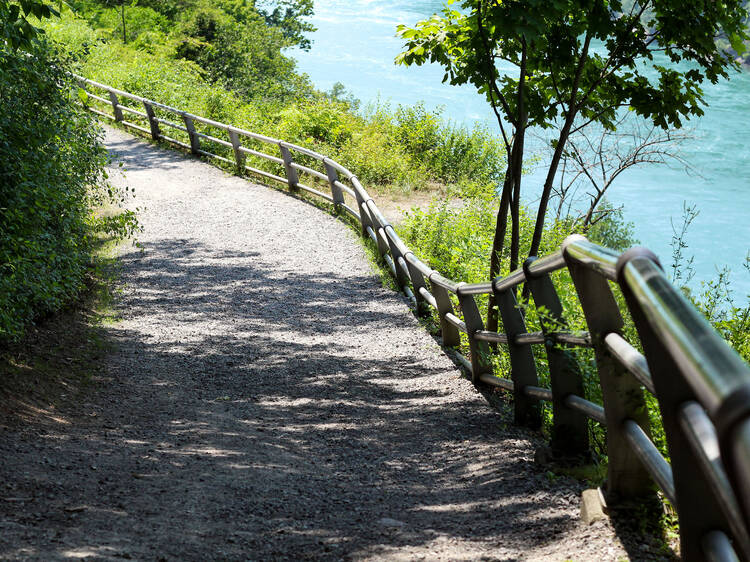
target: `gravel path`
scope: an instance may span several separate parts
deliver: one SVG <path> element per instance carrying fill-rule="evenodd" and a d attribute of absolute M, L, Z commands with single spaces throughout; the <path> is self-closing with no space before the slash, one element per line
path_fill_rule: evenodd
<path fill-rule="evenodd" d="M 124 293 L 119 305 L 124 320 L 106 329 L 116 346 L 108 367 L 109 376 L 62 425 L 6 429 L 0 436 L 0 497 L 0 549 L 0 559 L 279 560 L 315 559 L 400 560 L 619 560 L 628 556 L 606 521 L 586 527 L 579 520 L 580 484 L 564 477 L 549 478 L 533 461 L 535 437 L 508 424 L 508 417 L 491 409 L 413 317 L 400 295 L 382 287 L 353 231 L 311 205 L 274 190 L 258 186 L 182 155 L 154 148 L 119 131 L 107 131 L 107 146 L 124 161 L 127 184 L 135 188 L 143 225 L 142 250 L 127 246 L 122 254 Z"/>

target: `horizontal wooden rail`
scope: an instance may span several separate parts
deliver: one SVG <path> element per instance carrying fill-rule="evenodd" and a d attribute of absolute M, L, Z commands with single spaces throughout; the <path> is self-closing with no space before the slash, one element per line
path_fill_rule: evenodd
<path fill-rule="evenodd" d="M 456 351 L 454 357 L 477 385 L 512 392 L 515 421 L 534 427 L 541 425 L 540 402 L 552 404 L 551 444 L 554 454 L 587 456 L 589 448 L 589 421 L 607 426 L 607 495 L 609 504 L 652 495 L 654 483 L 677 509 L 680 523 L 681 555 L 685 560 L 750 560 L 750 369 L 664 275 L 656 257 L 645 249 L 633 249 L 621 254 L 573 234 L 558 251 L 541 258 L 530 257 L 520 269 L 487 282 L 467 284 L 444 277 L 410 250 L 353 173 L 342 165 L 309 148 L 204 118 L 88 79 L 76 77 L 89 96 L 81 96 L 85 109 L 129 128 L 197 155 L 233 165 L 238 172 L 255 174 L 326 201 L 355 220 L 363 236 L 370 239 L 418 314 L 437 314 L 444 346 L 460 347 L 462 337 L 468 344 L 469 358 Z M 551 275 L 564 268 L 571 275 L 589 332 L 568 330 L 565 313 Z M 571 349 L 593 348 L 603 404 L 592 402 L 584 393 L 582 369 Z M 659 403 L 671 465 L 652 441 L 644 392 L 652 393 Z M 475 297 L 492 295 L 499 308 L 505 333 L 486 330 Z M 516 289 L 522 284 L 535 306 L 545 311 L 541 331 L 528 331 Z M 619 286 L 639 336 L 633 343 L 623 337 L 624 320 L 611 286 Z M 489 359 L 491 343 L 510 356 L 510 378 L 497 377 Z M 533 346 L 543 346 L 551 388 L 540 386 Z M 160 124 L 180 132 L 186 141 L 163 135 Z M 265 144 L 279 156 L 257 150 L 257 143 Z M 123 111 L 142 120 L 136 123 L 123 119 Z M 299 172 L 312 178 L 310 185 L 299 182 Z M 262 164 L 248 166 L 246 157 L 257 158 Z M 146 111 L 123 104 L 121 100 L 135 103 Z"/>

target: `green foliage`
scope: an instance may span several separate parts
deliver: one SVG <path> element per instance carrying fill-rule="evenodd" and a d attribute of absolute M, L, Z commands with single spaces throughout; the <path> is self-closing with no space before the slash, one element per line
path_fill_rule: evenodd
<path fill-rule="evenodd" d="M 296 45 L 305 50 L 309 50 L 312 42 L 302 34 L 315 31 L 314 27 L 309 22 L 305 22 L 303 18 L 311 16 L 313 12 L 313 0 L 279 0 L 265 9 L 258 10 L 264 17 L 267 24 L 279 29 L 290 45 Z"/>
<path fill-rule="evenodd" d="M 624 104 L 663 127 L 669 124 L 679 126 L 683 117 L 701 114 L 702 93 L 698 85 L 705 79 L 715 82 L 728 76 L 728 69 L 735 64 L 713 41 L 719 29 L 738 50 L 746 34 L 742 20 L 747 14 L 741 1 L 688 3 L 672 0 L 649 0 L 633 2 L 627 11 L 620 1 L 598 0 L 594 2 L 573 0 L 552 3 L 532 0 L 517 0 L 485 4 L 477 0 L 463 0 L 461 11 L 445 8 L 442 14 L 420 22 L 413 28 L 399 26 L 399 32 L 406 42 L 406 50 L 396 59 L 405 65 L 436 61 L 447 69 L 444 80 L 454 84 L 472 83 L 512 122 L 518 122 L 521 112 L 526 112 L 529 126 L 551 127 L 558 117 L 576 113 L 610 126 L 614 123 L 616 108 Z M 689 69 L 682 70 L 653 63 L 653 53 L 662 50 L 672 62 L 691 62 Z M 521 69 L 523 78 L 502 74 L 491 61 L 495 56 Z M 602 52 L 590 50 L 591 40 L 601 41 Z M 519 91 L 519 79 L 524 81 L 525 88 Z"/>
<path fill-rule="evenodd" d="M 16 339 L 22 335 L 26 326 L 40 315 L 58 310 L 76 296 L 83 286 L 89 265 L 94 239 L 98 231 L 106 231 L 115 235 L 128 235 L 135 226 L 132 214 L 126 213 L 107 221 L 93 218 L 92 208 L 117 195 L 108 188 L 95 188 L 103 185 L 106 154 L 99 141 L 97 128 L 91 119 L 73 105 L 77 90 L 70 82 L 65 65 L 43 42 L 35 42 L 28 52 L 21 53 L 0 48 L 0 99 L 4 100 L 0 114 L 0 310 L 0 340 Z"/>
<path fill-rule="evenodd" d="M 352 139 L 353 133 L 361 121 L 348 112 L 348 107 L 341 103 L 323 99 L 314 103 L 302 106 L 294 105 L 287 107 L 278 114 L 279 120 L 277 125 L 278 137 L 296 142 L 300 142 L 310 145 L 323 144 L 338 150 Z"/>
<path fill-rule="evenodd" d="M 400 236 L 418 256 L 449 278 L 470 283 L 486 281 L 489 274 L 489 261 L 487 257 L 492 248 L 498 195 L 493 191 L 469 186 L 468 190 L 461 187 L 444 198 L 434 199 L 427 210 L 412 209 L 399 229 Z M 588 232 L 589 240 L 621 250 L 633 245 L 632 226 L 624 222 L 620 213 L 614 210 L 598 224 L 599 228 Z M 568 328 L 574 331 L 586 331 L 586 324 L 572 280 L 565 269 L 552 275 L 562 304 Z M 601 391 L 593 351 L 585 349 L 572 349 L 582 373 L 586 398 L 601 404 Z M 540 255 L 545 255 L 558 249 L 565 238 L 580 226 L 572 219 L 547 224 Z M 522 303 L 527 330 L 536 331 L 551 320 L 543 309 L 537 309 L 532 302 Z M 534 216 L 522 207 L 520 214 L 520 237 L 524 251 L 528 251 L 534 228 Z M 653 398 L 649 403 L 654 441 L 666 452 L 658 406 Z M 549 387 L 549 370 L 546 354 L 541 346 L 534 346 L 534 353 L 541 385 Z M 490 357 L 497 375 L 506 376 L 511 370 L 508 355 L 501 351 Z M 596 451 L 602 456 L 606 455 L 605 429 L 592 424 L 592 440 Z M 501 259 L 501 275 L 507 275 L 510 249 L 507 243 Z M 488 306 L 487 295 L 476 298 L 479 309 L 484 310 Z M 551 410 L 547 407 L 544 412 L 547 428 L 551 423 Z M 631 336 L 635 335 L 631 323 L 625 329 Z"/>
<path fill-rule="evenodd" d="M 571 132 L 594 122 L 612 130 L 620 108 L 626 107 L 662 128 L 680 127 L 686 117 L 702 115 L 704 100 L 700 85 L 705 79 L 714 82 L 729 75 L 729 70 L 738 67 L 731 54 L 716 44 L 715 37 L 721 33 L 738 53 L 748 37 L 745 27 L 747 13 L 741 0 L 722 2 L 682 2 L 678 0 L 638 0 L 625 6 L 621 0 L 566 0 L 555 2 L 532 0 L 512 0 L 488 3 L 481 0 L 462 0 L 460 11 L 448 5 L 440 14 L 419 22 L 413 27 L 399 26 L 399 33 L 405 42 L 405 50 L 395 60 L 403 65 L 438 63 L 446 70 L 442 81 L 455 85 L 472 83 L 494 109 L 509 155 L 498 229 L 506 228 L 507 203 L 520 189 L 525 133 L 529 127 L 558 128 L 558 133 L 538 207 L 530 255 L 539 253 L 547 207 L 560 160 Z M 669 66 L 655 62 L 655 52 L 663 53 L 673 64 Z M 519 219 L 515 206 L 509 207 L 514 230 L 518 228 Z M 514 251 L 512 261 L 519 260 Z"/>
<path fill-rule="evenodd" d="M 422 167 L 413 162 L 409 154 L 393 138 L 390 128 L 381 126 L 381 122 L 373 121 L 353 132 L 351 141 L 341 148 L 338 159 L 351 169 L 359 179 L 369 185 L 384 186 L 392 186 L 408 190 L 423 188 L 426 184 L 426 177 L 423 173 Z"/>
<path fill-rule="evenodd" d="M 108 25 L 119 22 L 117 15 L 100 3 L 86 10 L 86 21 L 66 11 L 60 19 L 44 24 L 50 35 L 62 48 L 75 53 L 79 60 L 79 73 L 95 80 L 196 114 L 308 147 L 330 156 L 344 164 L 368 185 L 396 187 L 403 190 L 422 189 L 433 184 L 467 184 L 471 181 L 488 186 L 494 183 L 504 163 L 503 151 L 496 138 L 481 128 L 471 130 L 442 122 L 439 112 L 428 112 L 422 104 L 411 108 L 380 103 L 355 113 L 358 102 L 347 95 L 342 85 L 328 94 L 317 92 L 308 85 L 303 96 L 291 95 L 270 72 L 263 79 L 276 85 L 269 87 L 253 78 L 254 87 L 265 90 L 262 95 L 238 87 L 225 88 L 212 69 L 220 53 L 229 53 L 226 59 L 233 59 L 232 47 L 217 41 L 220 29 L 239 25 L 227 11 L 197 1 L 181 14 L 169 14 L 168 6 L 157 9 L 144 1 L 128 8 L 128 17 L 144 23 L 142 27 L 131 25 L 132 40 L 125 46 L 118 39 L 118 32 Z M 179 17 L 178 25 L 171 30 L 165 44 L 153 45 L 145 39 L 165 33 L 164 17 Z M 258 14 L 244 13 L 241 25 L 260 21 Z M 254 161 L 251 165 L 276 173 L 264 161 Z M 93 30 L 90 23 L 102 26 Z M 274 150 L 260 145 L 261 150 Z"/>
<path fill-rule="evenodd" d="M 71 3 L 76 11 L 100 32 L 100 37 L 111 43 L 124 42 L 139 50 L 158 55 L 163 58 L 180 59 L 193 62 L 205 72 L 209 82 L 219 84 L 247 98 L 290 101 L 309 98 L 315 92 L 307 77 L 296 72 L 295 61 L 281 52 L 284 48 L 297 44 L 309 44 L 303 34 L 314 29 L 303 20 L 311 14 L 311 3 L 305 2 L 288 4 L 284 1 L 268 6 L 270 12 L 257 9 L 253 3 L 236 0 L 188 0 L 184 2 L 126 1 L 121 7 L 108 0 L 78 0 Z M 123 32 L 123 22 L 128 33 Z"/>
<path fill-rule="evenodd" d="M 750 362 L 750 295 L 745 295 L 747 300 L 744 305 L 738 304 L 735 298 L 730 278 L 731 271 L 728 266 L 718 270 L 715 278 L 701 281 L 699 291 L 693 291 L 688 285 L 694 277 L 693 258 L 686 255 L 689 245 L 686 240 L 687 231 L 699 212 L 696 207 L 684 203 L 681 227 L 673 226 L 672 248 L 673 252 L 670 270 L 672 280 L 702 313 L 729 344 L 742 356 L 745 361 Z M 743 266 L 746 274 L 750 275 L 750 252 L 747 253 Z"/>
<path fill-rule="evenodd" d="M 470 131 L 465 127 L 444 123 L 441 119 L 441 111 L 427 112 L 422 102 L 412 106 L 399 106 L 395 112 L 396 137 L 410 155 L 432 172 L 435 180 L 450 183 L 458 182 L 463 178 L 472 178 L 476 181 L 485 182 L 499 182 L 505 165 L 504 150 L 499 141 L 480 125 Z"/>
<path fill-rule="evenodd" d="M 702 282 L 700 291 L 695 295 L 688 293 L 694 303 L 722 336 L 746 361 L 750 362 L 750 303 L 743 306 L 738 305 L 734 297 L 729 276 L 730 272 L 729 268 L 723 268 L 717 272 L 717 276 L 713 279 Z M 750 253 L 746 258 L 744 265 L 746 272 L 750 274 Z M 745 296 L 750 300 L 750 295 Z"/>
<path fill-rule="evenodd" d="M 29 21 L 30 17 L 40 20 L 52 17 L 59 14 L 50 3 L 44 0 L 0 0 L 0 46 L 5 43 L 11 50 L 24 49 L 30 49 L 34 41 L 42 31 L 38 28 Z"/>
<path fill-rule="evenodd" d="M 495 215 L 497 211 L 497 195 L 493 190 L 477 191 L 476 186 L 469 184 L 467 190 L 460 186 L 445 197 L 434 199 L 427 210 L 413 209 L 408 213 L 400 233 L 417 255 L 437 268 L 444 276 L 471 283 L 486 281 L 489 273 L 488 255 L 492 246 Z M 632 225 L 623 221 L 621 210 L 613 212 L 586 234 L 590 240 L 615 249 L 622 250 L 634 244 L 632 236 Z M 572 220 L 562 220 L 548 225 L 544 242 L 539 255 L 543 255 L 555 251 L 566 237 L 580 227 Z M 520 233 L 522 248 L 528 249 L 534 226 L 533 217 L 527 209 L 522 208 Z M 506 244 L 506 249 L 500 260 L 503 265 L 502 274 L 510 273 L 507 269 L 509 250 Z"/>

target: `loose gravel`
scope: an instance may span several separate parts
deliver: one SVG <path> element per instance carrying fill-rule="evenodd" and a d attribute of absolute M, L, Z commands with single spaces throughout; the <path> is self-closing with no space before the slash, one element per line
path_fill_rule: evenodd
<path fill-rule="evenodd" d="M 88 395 L 87 402 L 62 413 L 68 423 L 6 427 L 0 435 L 0 560 L 301 560 L 621 560 L 630 556 L 605 520 L 586 527 L 579 519 L 580 482 L 564 477 L 553 477 L 533 462 L 537 436 L 511 425 L 507 414 L 491 408 L 419 324 L 400 295 L 382 286 L 353 230 L 305 201 L 228 174 L 194 159 L 153 146 L 110 128 L 105 143 L 124 165 L 124 176 L 113 166 L 113 181 L 135 188 L 142 223 L 141 248 L 126 246 L 121 253 L 123 293 L 118 305 L 122 320 L 106 329 L 115 346 L 107 367 L 108 377 Z"/>

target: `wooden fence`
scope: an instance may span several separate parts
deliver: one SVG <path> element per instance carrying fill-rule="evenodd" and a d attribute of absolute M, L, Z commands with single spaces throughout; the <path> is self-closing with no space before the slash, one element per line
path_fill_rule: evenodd
<path fill-rule="evenodd" d="M 610 506 L 636 498 L 654 497 L 656 486 L 675 508 L 679 519 L 682 557 L 686 560 L 750 560 L 750 368 L 667 279 L 654 253 L 639 247 L 620 254 L 573 234 L 552 256 L 527 259 L 521 269 L 487 283 L 467 284 L 446 278 L 416 256 L 401 239 L 354 174 L 344 166 L 312 150 L 195 115 L 79 77 L 85 106 L 93 113 L 196 154 L 230 164 L 241 173 L 252 173 L 323 199 L 357 220 L 363 236 L 371 238 L 404 293 L 416 304 L 417 314 L 430 314 L 430 308 L 437 310 L 444 346 L 459 346 L 461 332 L 468 338 L 469 358 L 456 354 L 478 387 L 499 387 L 512 393 L 515 422 L 536 428 L 541 426 L 540 402 L 552 403 L 551 449 L 562 456 L 585 455 L 589 450 L 589 419 L 607 428 L 607 500 Z M 551 275 L 564 268 L 570 273 L 589 331 L 584 333 L 567 330 L 561 302 Z M 585 399 L 582 373 L 571 350 L 576 347 L 593 348 L 603 404 Z M 526 283 L 534 302 L 552 321 L 542 323 L 542 331 L 528 332 L 515 288 Z M 658 400 L 671 463 L 664 458 L 650 437 L 646 392 Z M 505 333 L 486 330 L 475 297 L 494 294 Z M 634 345 L 623 337 L 623 314 L 612 290 L 618 285 L 641 340 Z M 489 361 L 491 344 L 505 348 L 511 365 L 509 378 L 496 377 Z M 540 386 L 533 346 L 543 346 L 549 369 L 550 388 Z"/>

